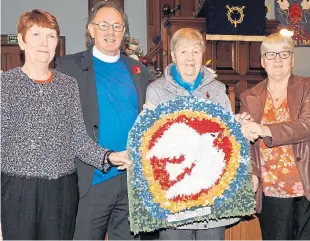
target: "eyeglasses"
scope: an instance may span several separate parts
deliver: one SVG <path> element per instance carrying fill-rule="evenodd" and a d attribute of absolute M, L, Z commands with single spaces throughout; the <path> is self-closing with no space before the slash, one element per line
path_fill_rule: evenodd
<path fill-rule="evenodd" d="M 266 58 L 266 59 L 271 60 L 275 59 L 278 54 L 281 59 L 286 59 L 290 57 L 292 53 L 291 51 L 283 51 L 281 52 L 267 52 L 263 54 Z"/>
<path fill-rule="evenodd" d="M 106 22 L 100 22 L 99 24 L 91 22 L 93 23 L 91 24 L 97 25 L 99 29 L 103 31 L 107 31 L 110 27 L 111 25 L 113 29 L 116 32 L 122 32 L 124 28 L 124 26 L 120 24 L 116 23 L 112 24 L 110 24 Z"/>

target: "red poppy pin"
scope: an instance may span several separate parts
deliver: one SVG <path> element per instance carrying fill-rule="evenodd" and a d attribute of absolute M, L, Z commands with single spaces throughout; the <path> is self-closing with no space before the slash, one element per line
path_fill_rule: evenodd
<path fill-rule="evenodd" d="M 206 98 L 209 99 L 210 97 L 209 93 L 207 91 L 206 93 Z"/>
<path fill-rule="evenodd" d="M 140 74 L 141 73 L 141 69 L 139 65 L 135 65 L 137 66 L 134 66 L 132 70 L 133 74 Z"/>

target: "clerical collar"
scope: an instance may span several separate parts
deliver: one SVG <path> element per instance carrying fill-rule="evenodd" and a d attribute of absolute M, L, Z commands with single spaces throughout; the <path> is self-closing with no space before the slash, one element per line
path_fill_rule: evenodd
<path fill-rule="evenodd" d="M 99 59 L 104 62 L 109 63 L 114 63 L 118 61 L 120 57 L 120 50 L 117 55 L 113 56 L 108 55 L 104 54 L 101 52 L 94 46 L 93 49 L 93 56 Z"/>
<path fill-rule="evenodd" d="M 193 84 L 188 83 L 183 80 L 180 74 L 177 69 L 176 65 L 174 64 L 172 65 L 171 74 L 176 83 L 178 84 L 185 89 L 191 94 L 192 94 L 194 90 L 198 88 L 198 87 L 201 83 L 203 78 L 202 79 L 202 74 L 200 71 L 199 73 L 196 78 L 196 79 L 193 83 Z"/>

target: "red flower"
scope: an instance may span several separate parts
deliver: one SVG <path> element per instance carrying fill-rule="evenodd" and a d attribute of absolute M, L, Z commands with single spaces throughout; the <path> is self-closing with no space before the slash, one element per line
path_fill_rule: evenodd
<path fill-rule="evenodd" d="M 132 70 L 133 74 L 140 74 L 141 73 L 141 69 L 139 65 L 135 65 L 137 66 L 134 66 Z"/>
<path fill-rule="evenodd" d="M 210 97 L 209 93 L 207 91 L 206 93 L 206 99 L 209 99 Z"/>

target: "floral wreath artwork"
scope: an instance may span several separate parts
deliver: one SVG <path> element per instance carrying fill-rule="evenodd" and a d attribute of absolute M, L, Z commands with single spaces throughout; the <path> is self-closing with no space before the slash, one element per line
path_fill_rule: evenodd
<path fill-rule="evenodd" d="M 251 162 L 248 142 L 241 133 L 240 124 L 236 121 L 231 112 L 226 111 L 219 105 L 205 99 L 183 96 L 160 104 L 153 110 L 146 109 L 138 117 L 129 134 L 127 148 L 129 156 L 133 163 L 128 172 L 129 216 L 131 229 L 135 234 L 141 232 L 148 232 L 163 228 L 174 227 L 195 222 L 250 215 L 254 213 L 255 203 L 252 189 Z"/>

